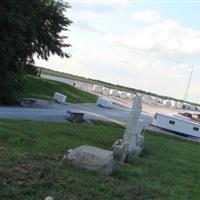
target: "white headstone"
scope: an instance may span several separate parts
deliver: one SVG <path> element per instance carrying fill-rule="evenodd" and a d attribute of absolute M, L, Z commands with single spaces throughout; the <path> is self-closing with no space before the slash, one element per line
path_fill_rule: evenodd
<path fill-rule="evenodd" d="M 142 152 L 144 140 L 144 135 L 143 137 L 142 133 L 144 126 L 143 120 L 140 120 L 141 112 L 142 108 L 141 97 L 137 96 L 134 99 L 133 105 L 129 116 L 128 125 L 123 137 L 123 140 L 121 140 L 121 143 L 118 141 L 113 144 L 113 148 L 115 156 L 118 157 L 116 156 L 120 157 L 120 161 L 124 162 L 127 159 L 123 157 L 126 152 L 126 155 L 138 155 Z M 128 148 L 124 148 L 124 144 L 126 147 L 128 143 Z M 124 151 L 127 150 L 127 152 Z M 121 153 L 120 151 L 121 148 Z"/>
<path fill-rule="evenodd" d="M 128 147 L 129 143 L 122 143 L 122 140 L 120 139 L 118 140 L 114 143 L 112 147 L 114 152 L 115 159 L 119 160 L 119 161 L 123 162 L 125 161 L 127 157 Z"/>

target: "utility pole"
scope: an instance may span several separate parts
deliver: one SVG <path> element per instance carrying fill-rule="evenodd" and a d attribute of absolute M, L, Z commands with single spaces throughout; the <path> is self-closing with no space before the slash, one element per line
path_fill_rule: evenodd
<path fill-rule="evenodd" d="M 188 96 L 191 83 L 192 73 L 193 75 L 194 66 L 192 66 L 191 70 L 188 81 L 185 93 L 184 98 L 185 101 L 187 101 Z"/>

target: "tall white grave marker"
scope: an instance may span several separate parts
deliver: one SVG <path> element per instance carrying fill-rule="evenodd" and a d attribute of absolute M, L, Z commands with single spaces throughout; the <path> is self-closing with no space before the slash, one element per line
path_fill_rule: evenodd
<path fill-rule="evenodd" d="M 144 135 L 143 137 L 142 133 L 144 126 L 143 122 L 140 118 L 141 114 L 142 106 L 141 98 L 138 96 L 137 95 L 134 99 L 133 105 L 129 116 L 128 125 L 125 131 L 123 138 L 123 140 L 119 140 L 114 143 L 113 146 L 114 153 L 117 158 L 121 161 L 124 162 L 126 159 L 128 155 L 138 155 L 142 152 L 144 140 Z"/>

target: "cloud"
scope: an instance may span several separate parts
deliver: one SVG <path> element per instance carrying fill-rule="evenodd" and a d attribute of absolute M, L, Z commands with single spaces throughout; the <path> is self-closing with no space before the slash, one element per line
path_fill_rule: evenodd
<path fill-rule="evenodd" d="M 102 33 L 103 32 L 97 29 L 91 25 L 90 24 L 88 21 L 84 20 L 80 20 L 76 22 L 74 22 L 74 25 L 78 27 L 79 28 L 89 31 L 98 33 Z"/>
<path fill-rule="evenodd" d="M 184 26 L 175 20 L 167 19 L 163 19 L 156 10 L 142 10 L 132 13 L 133 9 L 122 9 L 124 4 L 117 4 L 117 2 L 99 3 L 89 3 L 79 3 L 79 8 L 74 2 L 71 11 L 71 17 L 74 22 L 70 34 L 69 41 L 72 45 L 72 58 L 62 60 L 57 57 L 52 57 L 48 63 L 42 62 L 37 62 L 37 64 L 61 71 L 101 80 L 158 93 L 165 95 L 183 98 L 186 86 L 188 74 L 188 68 L 195 59 L 198 64 L 198 58 L 200 51 L 200 30 L 196 30 L 192 28 Z M 200 98 L 200 94 L 196 91 L 200 88 L 195 88 L 189 93 L 197 99 Z M 199 83 L 199 78 L 194 76 L 198 81 L 197 86 Z"/>
<path fill-rule="evenodd" d="M 103 13 L 108 13 L 122 10 L 127 4 L 127 0 L 69 0 L 70 6 L 71 4 L 73 9 L 74 8 L 78 10 L 79 11 L 83 11 L 87 12 L 87 11 L 100 14 Z"/>
<path fill-rule="evenodd" d="M 161 57 L 165 59 L 180 60 L 183 56 L 187 56 L 198 55 L 200 52 L 200 31 L 185 27 L 180 24 L 176 21 L 170 20 L 166 20 L 164 21 L 155 23 L 151 25 L 146 26 L 133 31 L 125 32 L 123 34 L 119 35 L 114 34 L 109 36 L 105 36 L 105 40 L 111 42 L 117 46 L 120 46 L 129 50 L 135 53 L 142 54 L 140 53 L 146 54 L 150 54 Z"/>
<path fill-rule="evenodd" d="M 157 12 L 154 10 L 144 10 L 142 11 L 136 12 L 132 14 L 131 15 L 132 19 L 137 20 L 138 20 L 146 22 L 154 22 L 159 20 L 159 16 Z"/>

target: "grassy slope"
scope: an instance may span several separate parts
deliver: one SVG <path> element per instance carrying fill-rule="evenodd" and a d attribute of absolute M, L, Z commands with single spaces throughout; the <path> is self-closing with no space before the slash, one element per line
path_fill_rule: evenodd
<path fill-rule="evenodd" d="M 82 103 L 86 102 L 91 103 L 89 102 L 93 103 L 96 102 L 97 96 L 90 93 L 82 91 L 69 85 L 62 83 L 59 82 L 42 79 L 37 77 L 27 76 L 26 78 L 25 76 L 24 92 L 22 96 L 24 97 L 28 97 L 44 99 L 52 99 L 54 92 L 59 92 L 67 96 L 67 101 L 78 103 L 76 102 Z"/>
<path fill-rule="evenodd" d="M 145 150 L 141 157 L 133 159 L 127 164 L 118 165 L 116 172 L 110 177 L 105 177 L 96 173 L 75 168 L 66 163 L 65 167 L 60 160 L 67 149 L 77 147 L 78 145 L 85 144 L 95 145 L 109 150 L 114 140 L 122 136 L 124 129 L 116 125 L 104 123 L 97 123 L 92 126 L 85 124 L 60 124 L 43 122 L 13 121 L 1 120 L 0 126 L 0 200 L 33 200 L 44 199 L 45 196 L 52 195 L 57 200 L 79 199 L 84 200 L 94 200 L 149 199 L 178 199 L 182 200 L 187 199 L 199 199 L 200 193 L 200 175 L 199 171 L 200 167 L 200 159 L 199 155 L 200 149 L 200 145 L 184 141 L 180 141 L 169 137 L 147 133 L 145 135 Z"/>

